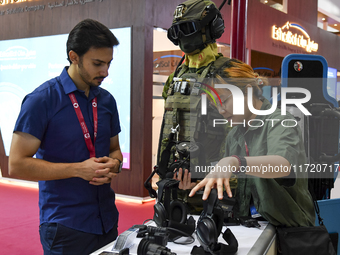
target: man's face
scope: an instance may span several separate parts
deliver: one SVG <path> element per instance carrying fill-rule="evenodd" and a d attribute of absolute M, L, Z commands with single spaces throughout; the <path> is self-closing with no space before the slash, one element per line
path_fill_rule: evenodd
<path fill-rule="evenodd" d="M 110 66 L 112 60 L 113 52 L 113 48 L 90 48 L 79 60 L 78 69 L 78 73 L 83 82 L 90 86 L 99 86 L 108 75 L 108 70 Z"/>

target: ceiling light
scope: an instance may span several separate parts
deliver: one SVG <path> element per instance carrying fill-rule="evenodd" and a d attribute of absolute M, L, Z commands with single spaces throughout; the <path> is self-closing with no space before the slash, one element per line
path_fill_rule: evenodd
<path fill-rule="evenodd" d="M 265 4 L 269 2 L 266 0 L 264 2 Z"/>
<path fill-rule="evenodd" d="M 156 27 L 155 29 L 160 32 L 166 32 L 168 31 L 164 29 L 159 27 Z"/>
<path fill-rule="evenodd" d="M 337 26 L 337 24 L 334 24 L 334 26 Z"/>
<path fill-rule="evenodd" d="M 323 18 L 321 19 L 324 21 L 327 19 Z"/>

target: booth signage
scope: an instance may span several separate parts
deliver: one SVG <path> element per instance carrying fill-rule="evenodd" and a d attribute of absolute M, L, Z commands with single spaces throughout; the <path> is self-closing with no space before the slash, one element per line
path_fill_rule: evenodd
<path fill-rule="evenodd" d="M 297 24 L 293 24 L 288 21 L 283 27 L 278 27 L 274 25 L 272 28 L 272 38 L 275 40 L 281 41 L 285 43 L 303 48 L 308 52 L 317 52 L 318 50 L 318 43 L 315 43 L 310 37 L 304 28 Z M 295 33 L 290 30 L 292 28 L 299 30 L 302 33 Z"/>
<path fill-rule="evenodd" d="M 0 0 L 0 5 L 12 4 L 13 3 L 27 2 L 27 0 Z"/>
<path fill-rule="evenodd" d="M 97 2 L 101 3 L 105 0 L 64 0 L 60 2 L 54 1 L 56 2 L 49 3 L 46 5 L 36 5 L 28 6 L 13 8 L 9 8 L 5 10 L 0 10 L 0 16 L 4 16 L 6 15 L 22 13 L 28 12 L 43 11 L 48 8 L 44 8 L 47 7 L 51 10 L 62 7 L 67 7 L 75 5 L 83 6 L 86 4 L 93 2 Z M 28 0 L 0 0 L 0 7 L 10 4 L 26 2 L 28 2 Z"/>

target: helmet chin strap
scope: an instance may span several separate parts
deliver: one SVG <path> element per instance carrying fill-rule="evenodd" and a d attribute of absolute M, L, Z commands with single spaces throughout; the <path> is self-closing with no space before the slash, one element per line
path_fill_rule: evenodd
<path fill-rule="evenodd" d="M 192 55 L 196 54 L 198 53 L 207 47 L 210 43 L 214 43 L 215 41 L 216 40 L 211 40 L 207 41 L 207 37 L 206 32 L 209 32 L 208 27 L 204 27 L 201 31 L 202 35 L 202 42 L 193 52 L 187 53 L 185 54 Z"/>
<path fill-rule="evenodd" d="M 210 43 L 212 43 L 216 41 L 210 37 L 212 36 L 209 33 L 210 28 L 208 26 L 204 26 L 206 27 L 202 28 L 202 48 L 201 50 L 205 48 Z M 209 37 L 209 41 L 208 39 Z"/>

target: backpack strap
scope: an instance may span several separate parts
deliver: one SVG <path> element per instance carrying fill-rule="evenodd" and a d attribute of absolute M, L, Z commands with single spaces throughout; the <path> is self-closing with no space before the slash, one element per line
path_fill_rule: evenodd
<path fill-rule="evenodd" d="M 187 65 L 183 64 L 179 67 L 180 69 L 180 70 L 178 74 L 177 76 L 176 74 L 176 77 L 181 77 L 189 68 Z M 175 75 L 173 76 L 175 77 Z"/>
<path fill-rule="evenodd" d="M 199 76 L 200 80 L 201 78 L 200 82 L 203 81 L 203 80 L 207 75 L 210 70 L 210 69 L 216 61 L 214 61 L 208 64 L 208 65 L 202 72 Z"/>
<path fill-rule="evenodd" d="M 220 57 L 215 60 L 210 73 L 210 77 L 215 77 L 215 75 L 219 73 L 223 67 L 227 67 L 229 62 L 232 59 L 228 58 L 222 56 Z"/>

